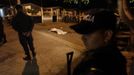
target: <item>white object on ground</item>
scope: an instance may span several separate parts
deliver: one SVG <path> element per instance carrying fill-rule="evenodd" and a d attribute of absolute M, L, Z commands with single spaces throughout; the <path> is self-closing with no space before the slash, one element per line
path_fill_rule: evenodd
<path fill-rule="evenodd" d="M 55 28 L 51 28 L 50 31 L 52 32 L 56 32 L 57 34 L 61 34 L 64 35 L 68 33 L 60 29 Z"/>

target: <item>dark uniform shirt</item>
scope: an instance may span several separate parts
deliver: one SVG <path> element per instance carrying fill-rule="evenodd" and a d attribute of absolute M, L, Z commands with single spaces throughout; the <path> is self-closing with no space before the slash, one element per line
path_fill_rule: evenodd
<path fill-rule="evenodd" d="M 19 32 L 25 32 L 32 31 L 34 23 L 33 25 L 33 23 L 31 17 L 21 12 L 17 13 L 17 14 L 12 20 L 12 25 L 15 30 Z"/>
<path fill-rule="evenodd" d="M 0 17 L 0 32 L 3 32 L 3 22 L 2 24 L 3 20 L 1 16 Z"/>
<path fill-rule="evenodd" d="M 103 48 L 99 48 L 94 50 L 87 51 L 85 54 L 85 56 L 80 63 L 76 66 L 74 70 L 73 75 L 127 75 L 126 68 L 126 59 L 124 57 L 117 48 L 111 45 L 107 45 L 109 46 Z"/>

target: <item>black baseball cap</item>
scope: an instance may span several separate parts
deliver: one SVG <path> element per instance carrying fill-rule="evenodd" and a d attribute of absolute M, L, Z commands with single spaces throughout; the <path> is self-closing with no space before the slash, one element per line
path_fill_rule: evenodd
<path fill-rule="evenodd" d="M 70 26 L 73 30 L 80 34 L 89 34 L 98 30 L 103 30 L 101 29 L 106 30 L 110 30 L 115 31 L 116 29 L 116 25 L 117 21 L 116 23 L 117 19 L 116 21 L 116 16 L 115 16 L 113 11 L 107 10 L 98 10 L 98 11 L 91 15 L 91 17 L 86 20 L 84 20 L 77 24 L 72 26 Z"/>

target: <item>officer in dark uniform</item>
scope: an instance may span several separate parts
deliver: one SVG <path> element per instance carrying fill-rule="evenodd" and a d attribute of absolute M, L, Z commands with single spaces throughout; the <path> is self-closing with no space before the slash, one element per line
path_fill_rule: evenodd
<path fill-rule="evenodd" d="M 105 9 L 101 9 L 99 10 L 93 14 L 91 18 L 86 20 L 87 21 L 82 21 L 82 22 L 76 25 L 70 27 L 78 33 L 82 35 L 82 39 L 87 49 L 84 52 L 82 58 L 78 63 L 74 69 L 73 74 L 74 75 L 127 75 L 126 68 L 126 60 L 122 54 L 121 54 L 116 45 L 115 35 L 116 31 L 116 17 L 113 12 Z"/>
<path fill-rule="evenodd" d="M 0 45 L 1 45 L 7 42 L 5 33 L 4 32 L 3 20 L 1 16 L 0 17 Z"/>
<path fill-rule="evenodd" d="M 17 14 L 15 16 L 12 20 L 12 25 L 14 29 L 18 32 L 19 40 L 21 44 L 24 49 L 26 57 L 22 58 L 25 60 L 30 60 L 31 58 L 29 50 L 31 50 L 33 58 L 34 56 L 35 58 L 36 53 L 35 55 L 34 45 L 33 47 L 33 42 L 32 31 L 34 24 L 30 16 L 26 15 L 23 11 L 23 7 L 20 5 L 16 5 Z"/>

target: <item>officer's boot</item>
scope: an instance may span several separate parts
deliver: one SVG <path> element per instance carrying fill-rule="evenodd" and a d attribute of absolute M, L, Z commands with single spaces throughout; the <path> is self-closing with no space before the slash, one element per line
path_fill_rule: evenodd
<path fill-rule="evenodd" d="M 5 33 L 4 35 L 3 33 L 3 39 L 2 37 L 3 43 L 4 44 L 7 42 L 6 37 Z"/>
<path fill-rule="evenodd" d="M 31 57 L 29 52 L 24 54 L 26 54 L 26 57 L 22 58 L 27 61 L 32 59 L 31 58 Z"/>
<path fill-rule="evenodd" d="M 27 61 L 32 59 L 31 58 L 30 56 L 25 56 L 27 57 L 22 58 Z"/>

